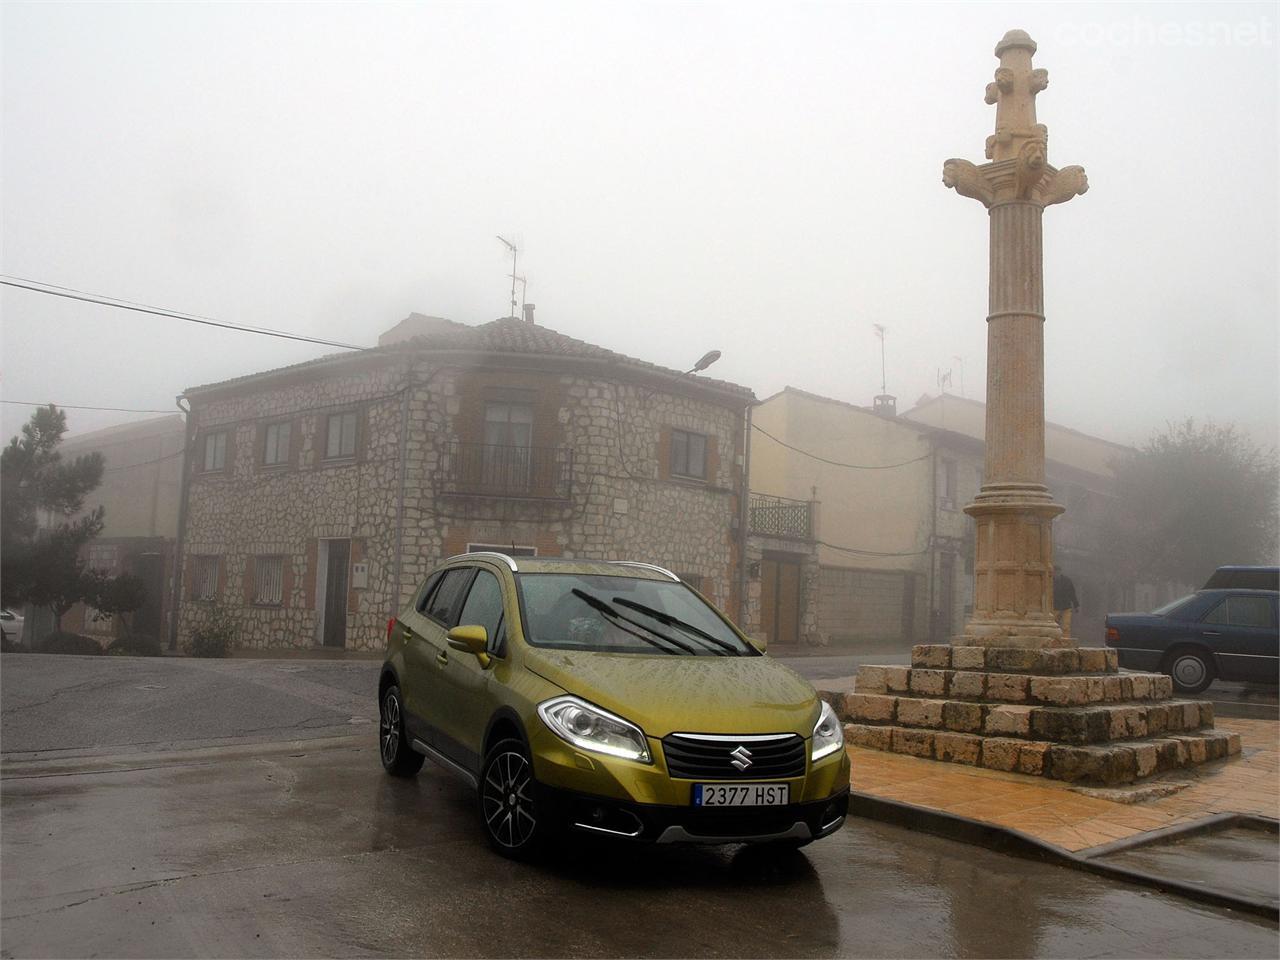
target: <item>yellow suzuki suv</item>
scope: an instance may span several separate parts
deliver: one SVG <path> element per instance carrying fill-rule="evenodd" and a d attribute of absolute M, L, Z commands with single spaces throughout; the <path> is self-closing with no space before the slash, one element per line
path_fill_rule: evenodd
<path fill-rule="evenodd" d="M 450 558 L 430 575 L 412 601 L 388 626 L 388 647 L 379 685 L 381 761 L 390 775 L 413 776 L 428 756 L 474 787 L 485 835 L 498 853 L 517 858 L 529 857 L 567 830 L 662 843 L 766 843 L 796 847 L 840 829 L 847 812 L 850 770 L 839 719 L 802 677 L 763 654 L 699 594 L 666 570 L 644 563 L 576 561 L 475 553 Z"/>

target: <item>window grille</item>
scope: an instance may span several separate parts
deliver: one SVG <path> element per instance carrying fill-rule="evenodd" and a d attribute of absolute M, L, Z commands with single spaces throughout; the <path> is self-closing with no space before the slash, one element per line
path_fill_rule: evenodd
<path fill-rule="evenodd" d="M 671 435 L 671 448 L 670 471 L 672 475 L 701 479 L 706 479 L 706 457 L 707 437 L 704 435 L 673 429 Z"/>
<path fill-rule="evenodd" d="M 326 459 L 355 457 L 357 417 L 354 411 L 329 415 L 328 421 Z"/>
<path fill-rule="evenodd" d="M 116 573 L 117 549 L 114 545 L 92 544 L 88 547 L 87 560 L 87 567 L 91 570 L 110 575 Z"/>
<path fill-rule="evenodd" d="M 281 605 L 283 597 L 283 566 L 284 558 L 280 556 L 261 556 L 256 558 L 254 566 L 254 590 L 253 603 L 265 605 Z"/>
<path fill-rule="evenodd" d="M 204 471 L 219 471 L 225 469 L 227 441 L 227 432 L 217 432 L 206 435 L 205 439 L 204 460 Z"/>
<path fill-rule="evenodd" d="M 193 560 L 192 592 L 191 599 L 209 601 L 216 599 L 218 586 L 219 560 L 218 556 L 195 556 Z"/>
<path fill-rule="evenodd" d="M 265 439 L 263 455 L 263 463 L 268 466 L 285 464 L 289 461 L 291 426 L 289 422 L 268 424 L 265 431 Z"/>

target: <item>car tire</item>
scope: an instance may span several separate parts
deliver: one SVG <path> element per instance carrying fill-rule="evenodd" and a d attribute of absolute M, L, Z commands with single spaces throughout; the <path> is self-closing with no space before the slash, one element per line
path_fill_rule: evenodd
<path fill-rule="evenodd" d="M 1198 694 L 1207 688 L 1216 677 L 1216 672 L 1211 656 L 1205 651 L 1192 647 L 1179 647 L 1171 651 L 1165 659 L 1164 670 L 1172 679 L 1176 692 L 1183 694 Z"/>
<path fill-rule="evenodd" d="M 400 777 L 413 777 L 421 768 L 425 758 L 410 747 L 405 731 L 403 704 L 399 688 L 393 684 L 384 690 L 379 711 L 379 739 L 380 757 L 384 770 L 390 775 Z"/>
<path fill-rule="evenodd" d="M 540 815 L 538 789 L 528 751 L 522 741 L 512 738 L 497 742 L 489 750 L 482 765 L 477 794 L 480 816 L 487 840 L 492 848 L 501 855 L 516 860 L 530 860 L 544 853 L 553 829 Z"/>

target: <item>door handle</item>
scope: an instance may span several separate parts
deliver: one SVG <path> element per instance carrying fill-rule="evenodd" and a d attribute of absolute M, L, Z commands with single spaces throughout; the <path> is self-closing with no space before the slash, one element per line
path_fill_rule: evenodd
<path fill-rule="evenodd" d="M 435 658 L 437 663 L 443 666 L 448 664 L 448 655 L 446 651 L 441 651 Z"/>
<path fill-rule="evenodd" d="M 1201 636 L 1210 637 L 1216 637 L 1221 636 L 1221 633 L 1218 631 L 1203 631 Z"/>

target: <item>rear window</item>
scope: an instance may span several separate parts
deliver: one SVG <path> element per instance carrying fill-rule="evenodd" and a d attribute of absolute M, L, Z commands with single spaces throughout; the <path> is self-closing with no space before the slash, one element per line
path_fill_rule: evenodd
<path fill-rule="evenodd" d="M 625 577 L 551 573 L 517 574 L 526 638 L 532 645 L 545 648 L 691 656 L 758 656 L 759 651 L 740 637 L 719 614 L 683 583 Z"/>
<path fill-rule="evenodd" d="M 1280 591 L 1280 567 L 1239 568 L 1223 567 L 1216 570 L 1205 585 L 1205 589 L 1254 589 Z"/>

